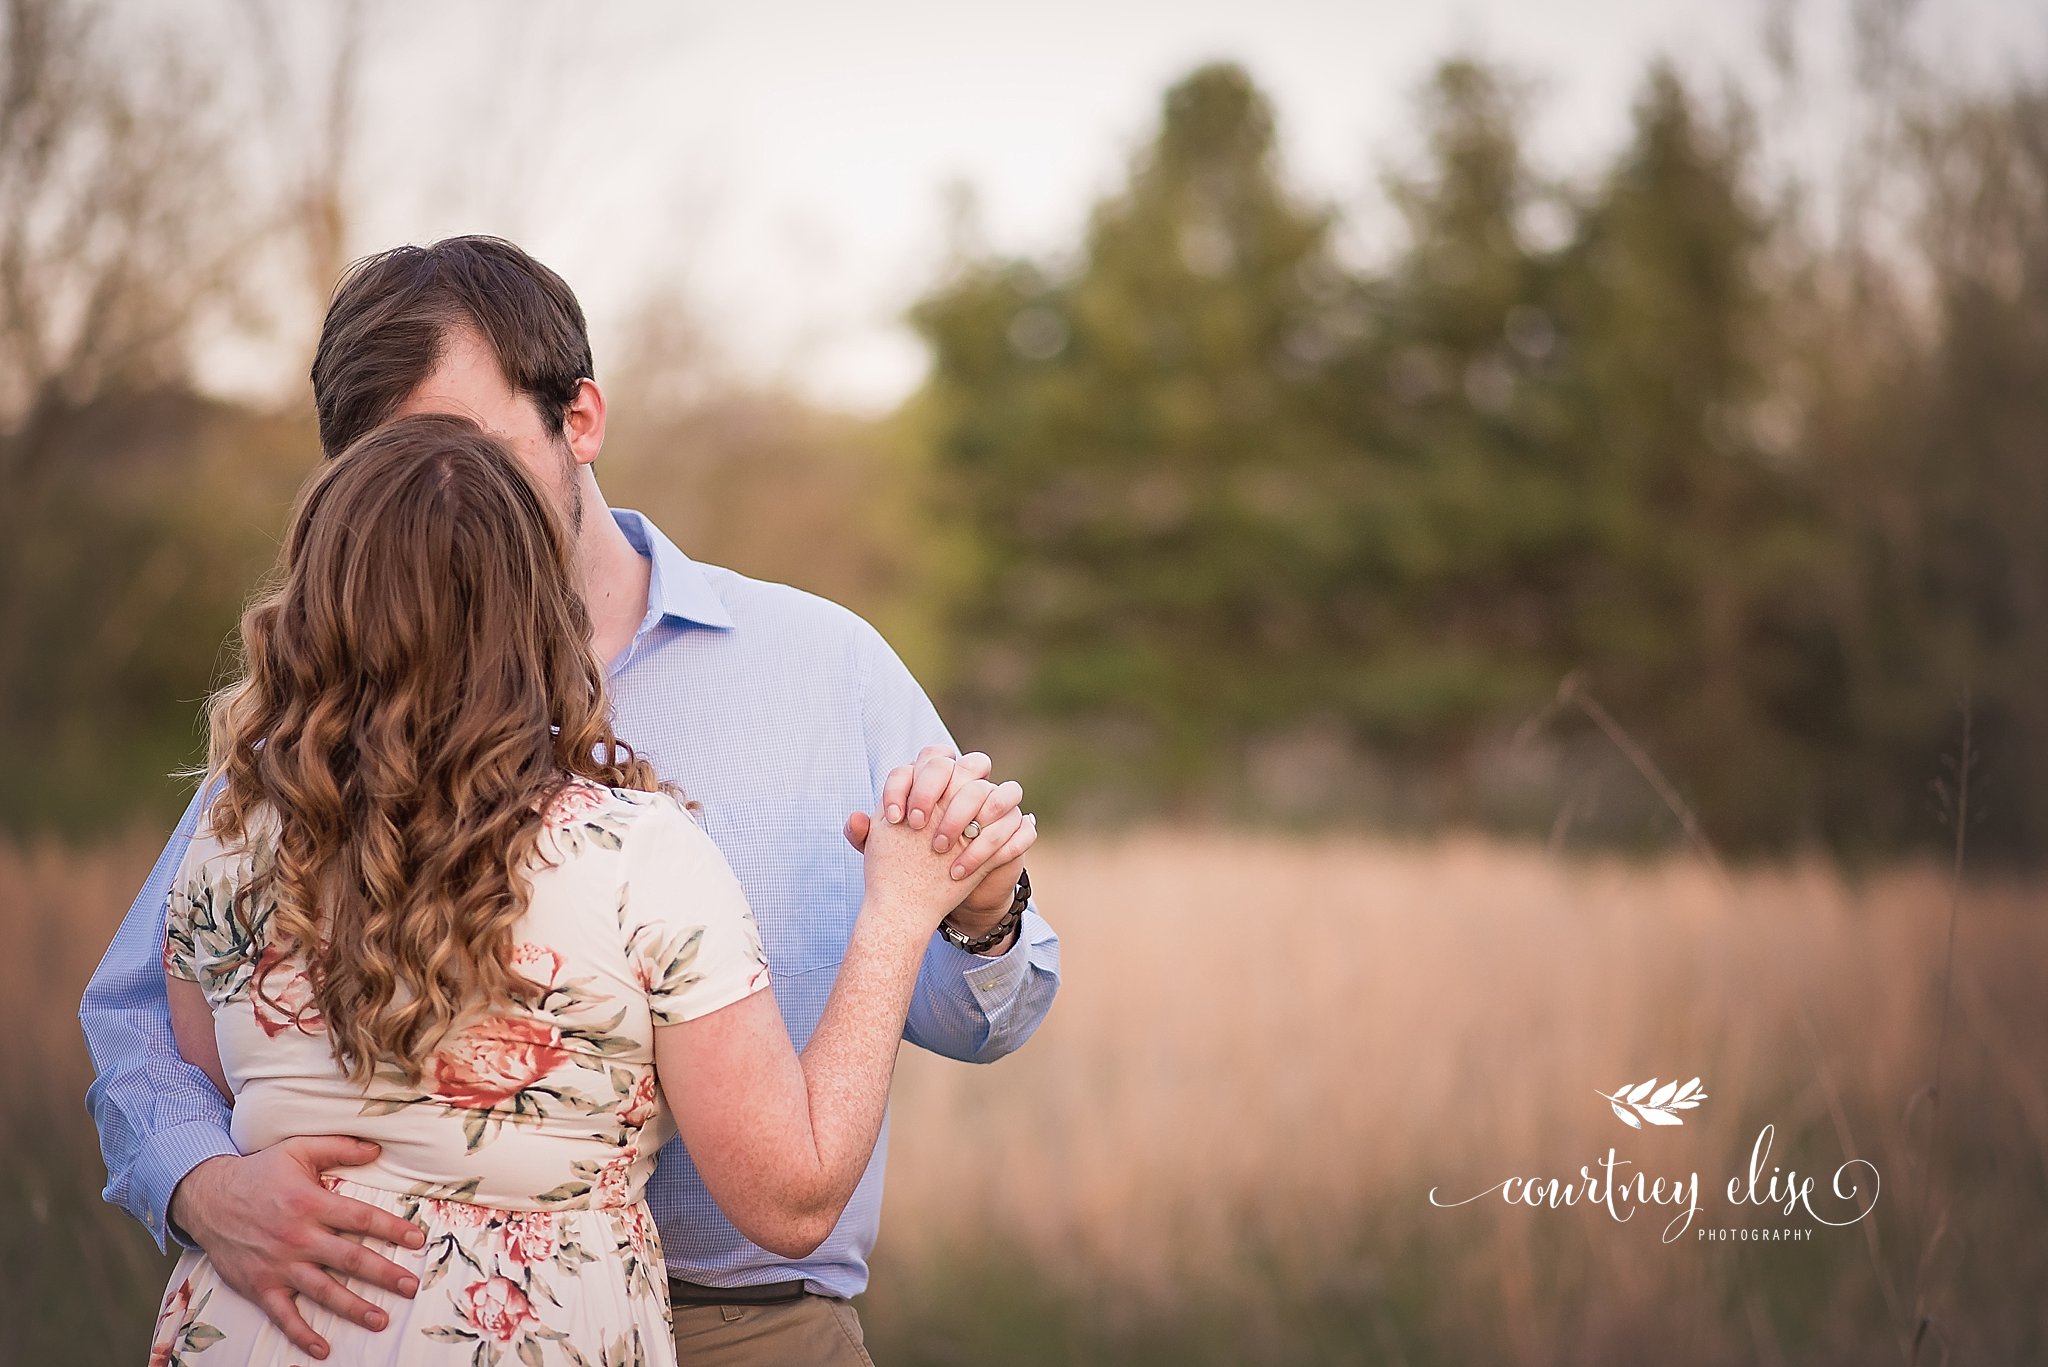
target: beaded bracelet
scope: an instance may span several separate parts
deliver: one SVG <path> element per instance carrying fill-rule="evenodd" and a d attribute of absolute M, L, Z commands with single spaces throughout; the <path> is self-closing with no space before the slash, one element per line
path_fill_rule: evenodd
<path fill-rule="evenodd" d="M 1021 872 L 1014 892 L 1011 906 L 993 928 L 981 936 L 970 937 L 952 927 L 949 919 L 940 923 L 939 930 L 953 944 L 970 953 L 982 953 L 999 943 L 1018 927 L 1031 894 L 1031 887 L 1027 870 Z"/>

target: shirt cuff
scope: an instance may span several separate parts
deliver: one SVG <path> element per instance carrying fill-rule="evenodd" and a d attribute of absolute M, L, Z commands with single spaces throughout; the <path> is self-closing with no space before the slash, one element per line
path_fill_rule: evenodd
<path fill-rule="evenodd" d="M 206 1121 L 191 1121 L 151 1135 L 136 1161 L 133 1181 L 145 1202 L 144 1223 L 162 1251 L 169 1252 L 169 1239 L 187 1248 L 199 1247 L 170 1221 L 167 1208 L 178 1184 L 201 1163 L 218 1156 L 240 1156 L 239 1151 L 218 1124 Z"/>
<path fill-rule="evenodd" d="M 1016 997 L 1030 970 L 1030 947 L 1035 931 L 1043 928 L 1033 905 L 1028 902 L 1011 944 L 1003 954 L 991 958 L 965 951 L 941 934 L 935 934 L 936 968 L 949 977 L 955 975 L 962 979 L 983 1015 L 993 1021 L 1005 1006 Z"/>

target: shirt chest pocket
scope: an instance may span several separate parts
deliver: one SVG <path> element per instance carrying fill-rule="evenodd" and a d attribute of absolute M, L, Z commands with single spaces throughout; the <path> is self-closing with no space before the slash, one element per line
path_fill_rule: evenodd
<path fill-rule="evenodd" d="M 844 821 L 853 807 L 813 795 L 752 797 L 708 802 L 696 815 L 735 871 L 762 935 L 772 975 L 785 976 L 838 964 L 844 957 L 864 886 L 860 857 L 844 839 Z"/>

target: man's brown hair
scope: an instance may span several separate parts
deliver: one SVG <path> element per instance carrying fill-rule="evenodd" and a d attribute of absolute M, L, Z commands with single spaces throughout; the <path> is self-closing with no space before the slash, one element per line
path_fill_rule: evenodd
<path fill-rule="evenodd" d="M 595 377 L 585 318 L 573 293 L 561 277 L 515 245 L 498 237 L 475 235 L 444 239 L 429 246 L 402 246 L 360 260 L 342 277 L 327 311 L 311 372 L 321 446 L 331 458 L 386 421 L 440 362 L 450 327 L 471 326 L 485 339 L 511 388 L 530 397 L 550 430 L 559 432 L 580 380 Z"/>

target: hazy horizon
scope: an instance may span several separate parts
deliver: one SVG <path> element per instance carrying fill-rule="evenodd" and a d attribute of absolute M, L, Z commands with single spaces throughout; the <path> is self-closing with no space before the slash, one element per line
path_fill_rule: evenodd
<path fill-rule="evenodd" d="M 1535 9 L 1487 0 L 1434 8 L 1278 0 L 1253 8 L 1219 3 L 1043 4 L 1028 15 L 898 0 L 854 12 L 781 0 L 740 9 L 620 3 L 575 16 L 536 11 L 514 26 L 475 3 L 449 5 L 423 17 L 368 5 L 350 187 L 349 255 L 470 230 L 512 235 L 564 274 L 589 308 L 601 372 L 619 367 L 624 324 L 649 297 L 679 291 L 738 370 L 838 407 L 883 412 L 917 386 L 926 356 L 900 314 L 934 276 L 944 240 L 948 183 L 971 186 L 992 248 L 1039 257 L 1075 243 L 1091 203 L 1120 184 L 1132 151 L 1152 134 L 1163 89 L 1206 60 L 1240 61 L 1275 102 L 1284 163 L 1299 190 L 1344 207 L 1354 253 L 1370 253 L 1380 170 L 1414 148 L 1414 95 L 1436 61 L 1463 51 L 1506 63 L 1537 83 L 1529 146 L 1539 168 L 1580 172 L 1618 147 L 1646 64 L 1665 55 L 1711 85 L 1731 70 L 1750 88 L 1772 88 L 1763 0 L 1727 8 L 1580 0 Z M 1765 112 L 1780 148 L 1824 174 L 1838 141 L 1852 33 L 1845 4 L 1834 1 L 1783 10 L 1799 73 Z M 2032 64 L 2048 46 L 2048 22 L 2012 0 L 1954 0 L 1915 15 L 1915 30 L 1949 68 Z M 211 384 L 261 393 L 299 382 L 304 360 L 246 346 L 219 347 L 206 366 Z M 331 62 L 332 28 L 300 11 L 291 45 L 310 73 Z M 425 125 L 465 133 L 420 140 Z"/>

